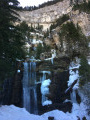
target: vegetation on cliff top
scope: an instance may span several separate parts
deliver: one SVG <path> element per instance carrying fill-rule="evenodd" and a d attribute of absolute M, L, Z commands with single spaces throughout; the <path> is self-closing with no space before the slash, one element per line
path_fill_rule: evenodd
<path fill-rule="evenodd" d="M 82 12 L 90 13 L 90 0 L 87 4 L 87 2 L 85 2 L 81 4 L 75 4 L 73 8 L 73 10 L 79 10 L 80 12 L 84 11 Z"/>
<path fill-rule="evenodd" d="M 76 53 L 79 54 L 83 54 L 81 53 L 86 54 L 88 49 L 88 44 L 87 39 L 83 33 L 82 32 L 79 26 L 77 25 L 76 27 L 73 22 L 67 22 L 67 23 L 62 25 L 60 31 L 60 35 L 61 49 L 61 51 L 64 46 L 64 43 L 62 42 L 66 41 L 66 45 L 67 53 L 73 55 Z"/>
<path fill-rule="evenodd" d="M 19 9 L 23 10 L 30 11 L 36 10 L 47 6 L 53 5 L 59 2 L 62 2 L 64 0 L 50 0 L 52 1 L 48 1 L 41 4 L 38 5 L 40 6 L 27 6 L 23 8 L 22 7 Z"/>
<path fill-rule="evenodd" d="M 90 65 L 89 65 L 87 60 L 85 56 L 83 56 L 82 55 L 80 64 L 81 66 L 79 68 L 79 72 L 80 78 L 79 85 L 82 86 L 86 83 L 90 82 Z"/>
<path fill-rule="evenodd" d="M 69 20 L 69 16 L 65 14 L 65 15 L 62 16 L 57 19 L 55 23 L 50 26 L 50 32 L 53 28 L 54 29 L 58 26 L 62 25 L 65 21 Z"/>

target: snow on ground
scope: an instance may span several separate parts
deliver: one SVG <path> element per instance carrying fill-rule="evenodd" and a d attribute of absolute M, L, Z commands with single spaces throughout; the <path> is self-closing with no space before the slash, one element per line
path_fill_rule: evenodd
<path fill-rule="evenodd" d="M 90 104 L 86 105 L 88 104 L 85 104 L 89 102 L 88 101 L 87 95 L 86 97 L 84 93 L 82 92 L 85 92 L 79 89 L 78 92 L 79 95 L 81 99 L 81 103 L 80 104 L 76 103 L 71 104 L 73 105 L 72 110 L 72 115 L 75 115 L 80 117 L 80 120 L 82 120 L 82 119 L 85 115 L 86 119 L 86 120 L 90 120 L 90 115 L 88 115 L 87 109 L 89 108 L 90 110 L 90 106 L 87 105 L 89 105 L 90 105 Z"/>
<path fill-rule="evenodd" d="M 79 116 L 80 120 L 82 120 L 82 119 L 84 116 L 88 119 L 86 120 L 90 120 L 88 115 L 87 114 L 86 107 L 82 101 L 80 104 L 80 105 L 76 103 L 73 103 L 72 111 L 72 115 Z"/>
<path fill-rule="evenodd" d="M 63 112 L 58 110 L 54 110 L 43 114 L 44 115 L 38 116 L 40 115 L 34 115 L 27 112 L 24 108 L 20 108 L 13 105 L 7 106 L 8 105 L 2 106 L 0 108 L 0 120 L 48 120 L 48 117 L 54 117 L 55 119 L 56 120 L 77 120 L 77 116 L 79 116 L 81 119 L 82 120 L 83 116 L 87 116 L 87 120 L 90 120 L 90 119 L 89 115 L 88 117 L 86 113 L 84 104 L 82 103 L 79 105 L 74 103 L 72 111 L 72 113 L 67 113 L 69 112 L 65 113 Z"/>
<path fill-rule="evenodd" d="M 11 106 L 4 105 L 6 106 L 1 106 L 0 109 L 0 120 L 48 120 L 48 116 L 49 118 L 50 116 L 55 118 L 55 120 L 77 120 L 77 116 L 79 116 L 81 118 L 86 114 L 84 110 L 83 112 L 84 107 L 81 109 L 82 108 L 77 105 L 73 105 L 75 106 L 72 113 L 67 113 L 69 112 L 65 113 L 63 112 L 58 110 L 54 110 L 43 114 L 44 115 L 38 116 L 40 115 L 35 115 L 28 113 L 24 108 L 20 108 L 13 106 L 15 105 L 9 105 Z M 89 117 L 86 119 L 89 120 Z"/>
<path fill-rule="evenodd" d="M 15 105 L 11 105 L 9 106 L 5 105 L 5 106 L 0 107 L 0 120 L 45 120 L 43 117 L 35 115 L 29 114 L 24 108 L 20 108 L 13 106 Z"/>
<path fill-rule="evenodd" d="M 48 120 L 49 115 L 50 116 L 55 118 L 55 120 L 77 120 L 77 117 L 75 116 L 70 116 L 70 114 L 62 112 L 63 111 L 56 110 L 54 110 L 43 114 L 42 117 L 46 118 L 46 120 Z"/>

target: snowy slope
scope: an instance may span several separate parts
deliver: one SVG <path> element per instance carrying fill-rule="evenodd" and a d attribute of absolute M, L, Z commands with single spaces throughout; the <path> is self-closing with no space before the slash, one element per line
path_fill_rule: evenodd
<path fill-rule="evenodd" d="M 50 116 L 55 118 L 55 120 L 77 120 L 77 116 L 82 117 L 83 112 L 84 114 L 85 116 L 85 113 L 84 113 L 85 111 L 82 111 L 81 107 L 75 105 L 75 109 L 72 110 L 75 110 L 71 112 L 73 113 L 67 113 L 69 112 L 65 113 L 64 112 L 57 110 L 55 110 L 45 113 L 42 115 L 41 116 L 37 115 L 30 114 L 23 108 L 19 108 L 13 105 L 7 106 L 6 104 L 5 106 L 1 106 L 0 109 L 0 120 L 48 120 L 49 115 Z M 86 120 L 90 120 L 88 116 L 88 119 Z"/>
<path fill-rule="evenodd" d="M 15 105 L 11 105 L 9 106 L 5 105 L 5 106 L 0 107 L 0 120 L 45 120 L 43 117 L 35 115 L 29 114 L 24 108 L 20 108 L 13 106 Z"/>

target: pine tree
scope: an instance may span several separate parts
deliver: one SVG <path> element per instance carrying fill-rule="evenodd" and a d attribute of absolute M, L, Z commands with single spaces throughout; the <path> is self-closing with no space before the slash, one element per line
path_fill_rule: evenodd
<path fill-rule="evenodd" d="M 81 59 L 80 65 L 81 65 L 79 68 L 79 69 L 80 83 L 79 81 L 81 87 L 82 86 L 86 83 L 89 82 L 90 82 L 90 65 L 89 65 L 87 60 L 85 56 L 81 57 Z"/>
<path fill-rule="evenodd" d="M 19 25 L 18 26 L 22 35 L 23 39 L 24 40 L 28 42 L 29 42 L 30 36 L 30 28 L 26 22 L 24 21 Z"/>
<path fill-rule="evenodd" d="M 36 58 L 39 59 L 40 59 L 40 54 L 43 53 L 43 47 L 41 43 L 39 43 L 36 50 Z"/>
<path fill-rule="evenodd" d="M 20 3 L 16 0 L 0 0 L 0 78 L 5 79 L 3 78 L 7 77 L 8 73 L 10 73 L 14 70 L 16 58 L 22 58 L 24 55 L 24 53 L 22 49 L 22 45 L 24 44 L 24 41 L 21 41 L 22 39 L 21 33 L 17 27 L 15 25 L 14 27 L 14 22 L 20 19 L 18 19 L 18 15 L 15 11 L 19 8 L 16 6 Z"/>

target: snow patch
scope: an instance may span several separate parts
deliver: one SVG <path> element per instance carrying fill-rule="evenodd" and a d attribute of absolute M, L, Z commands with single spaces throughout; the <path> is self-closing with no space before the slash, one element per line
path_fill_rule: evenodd
<path fill-rule="evenodd" d="M 52 104 L 52 101 L 51 100 L 48 100 L 44 101 L 42 105 L 43 105 L 43 106 Z"/>
<path fill-rule="evenodd" d="M 39 40 L 33 39 L 32 44 L 39 44 L 39 43 L 43 44 L 43 41 Z"/>
<path fill-rule="evenodd" d="M 18 68 L 17 73 L 20 73 L 20 70 Z"/>

